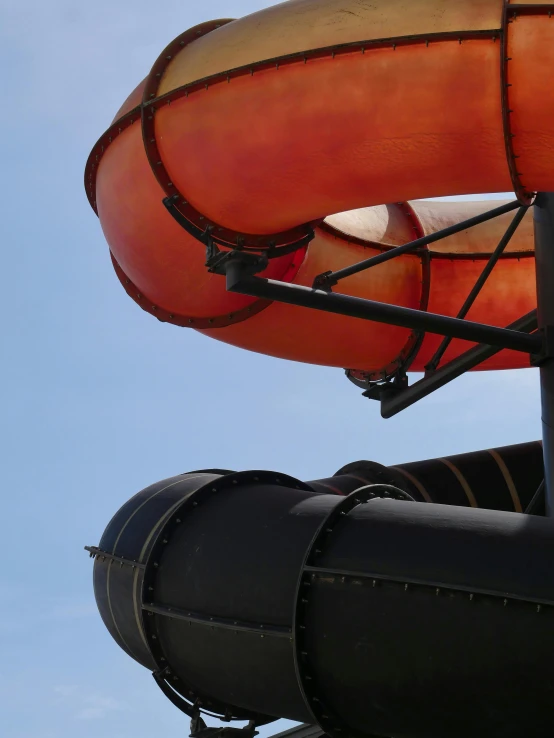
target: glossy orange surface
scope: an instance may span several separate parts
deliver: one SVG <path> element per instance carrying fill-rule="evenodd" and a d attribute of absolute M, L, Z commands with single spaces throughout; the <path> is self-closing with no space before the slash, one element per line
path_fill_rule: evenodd
<path fill-rule="evenodd" d="M 500 103 L 499 44 L 489 39 L 455 43 L 449 42 L 375 50 L 254 73 L 194 94 L 160 110 L 155 120 L 161 155 L 167 164 L 170 177 L 198 210 L 240 232 L 271 233 L 339 211 L 387 202 L 475 191 L 478 163 L 482 192 L 501 192 L 511 188 L 505 152 Z M 205 164 L 208 150 L 217 169 L 218 188 L 213 187 L 213 170 Z M 251 207 L 250 198 L 256 196 L 256 207 Z M 240 146 L 229 145 L 239 139 Z"/>
<path fill-rule="evenodd" d="M 511 190 L 515 186 L 530 191 L 554 189 L 554 94 L 549 74 L 554 65 L 554 23 L 545 8 L 513 16 L 501 0 L 378 0 L 369 4 L 350 0 L 291 0 L 238 21 L 226 22 L 169 55 L 157 82 L 157 94 L 171 98 L 155 114 L 154 138 L 167 176 L 205 221 L 239 233 L 268 234 L 283 232 L 310 221 L 325 219 L 309 248 L 271 261 L 265 276 L 310 286 L 318 273 L 342 267 L 490 208 L 496 203 L 427 203 L 420 198 Z M 224 278 L 206 272 L 204 247 L 177 225 L 162 205 L 164 193 L 146 156 L 140 122 L 144 81 L 119 110 L 108 140 L 94 150 L 87 169 L 87 187 L 127 292 L 145 309 L 164 320 L 195 327 L 220 340 L 277 357 L 377 373 L 393 369 L 409 351 L 414 339 L 408 330 L 274 303 L 268 306 L 255 299 L 225 292 Z M 508 215 L 430 246 L 428 269 L 422 255 L 407 255 L 340 282 L 340 292 L 455 316 L 512 217 Z M 467 317 L 476 321 L 505 326 L 536 306 L 532 222 L 529 212 Z M 511 368 L 530 364 L 526 355 L 503 351 L 481 368 Z M 411 367 L 421 371 L 442 339 L 428 335 Z M 444 358 L 452 358 L 469 346 L 454 340 Z M 508 165 L 513 153 L 514 174 Z"/>

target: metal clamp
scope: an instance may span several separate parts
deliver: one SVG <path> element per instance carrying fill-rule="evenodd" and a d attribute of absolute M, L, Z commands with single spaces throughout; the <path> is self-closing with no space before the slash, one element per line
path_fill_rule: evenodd
<path fill-rule="evenodd" d="M 190 728 L 190 738 L 253 738 L 259 733 L 255 729 L 256 725 L 254 721 L 250 721 L 244 728 L 218 727 L 208 727 L 198 713 L 192 717 Z"/>
<path fill-rule="evenodd" d="M 400 393 L 409 387 L 409 381 L 405 372 L 397 372 L 393 377 L 380 381 L 369 381 L 365 386 L 368 388 L 361 394 L 364 398 L 380 401 Z"/>
<path fill-rule="evenodd" d="M 540 367 L 541 365 L 554 358 L 554 325 L 547 325 L 540 328 L 538 332 L 542 337 L 543 341 L 541 350 L 539 352 L 531 354 L 530 360 L 533 367 Z"/>
<path fill-rule="evenodd" d="M 85 546 L 84 549 L 89 552 L 90 558 L 96 559 L 97 558 L 104 560 L 109 560 L 120 564 L 121 567 L 125 565 L 132 567 L 134 569 L 145 569 L 145 564 L 116 555 L 105 551 L 95 546 Z"/>
<path fill-rule="evenodd" d="M 248 277 L 253 276 L 263 271 L 267 267 L 269 256 L 267 253 L 255 254 L 237 250 L 229 251 L 220 251 L 213 241 L 208 241 L 206 249 L 206 265 L 209 272 L 221 275 L 227 275 L 227 269 L 231 263 L 240 269 L 241 276 Z"/>

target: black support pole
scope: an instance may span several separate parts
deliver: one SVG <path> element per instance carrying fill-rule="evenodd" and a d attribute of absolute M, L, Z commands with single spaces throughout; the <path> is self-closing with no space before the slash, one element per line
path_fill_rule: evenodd
<path fill-rule="evenodd" d="M 550 326 L 554 326 L 554 193 L 538 193 L 534 210 L 534 221 L 537 287 L 538 328 L 545 330 Z M 547 358 L 540 364 L 540 374 L 543 444 L 545 472 L 545 505 L 546 513 L 549 517 L 554 514 L 554 359 Z"/>

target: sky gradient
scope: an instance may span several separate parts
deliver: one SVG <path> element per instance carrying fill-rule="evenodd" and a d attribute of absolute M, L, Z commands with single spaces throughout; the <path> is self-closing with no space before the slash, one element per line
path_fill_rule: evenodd
<path fill-rule="evenodd" d="M 73 0 L 32 1 L 0 0 L 0 47 L 8 102 L 1 119 L 3 250 L 2 468 L 3 472 L 0 590 L 0 732 L 7 738 L 129 738 L 188 735 L 186 720 L 157 690 L 149 673 L 130 659 L 114 644 L 97 614 L 92 591 L 92 565 L 82 546 L 97 544 L 104 527 L 120 505 L 141 488 L 164 477 L 203 467 L 273 469 L 305 479 L 328 476 L 350 461 L 369 459 L 388 464 L 532 440 L 541 435 L 537 371 L 468 375 L 390 421 L 381 421 L 378 405 L 363 399 L 339 370 L 295 364 L 245 352 L 190 331 L 159 323 L 127 298 L 112 269 L 100 226 L 86 199 L 82 181 L 87 154 L 129 92 L 145 74 L 163 47 L 183 30 L 207 19 L 244 16 L 267 3 L 242 0 L 206 0 L 202 3 L 168 0 L 162 4 L 125 0 L 78 3 Z"/>

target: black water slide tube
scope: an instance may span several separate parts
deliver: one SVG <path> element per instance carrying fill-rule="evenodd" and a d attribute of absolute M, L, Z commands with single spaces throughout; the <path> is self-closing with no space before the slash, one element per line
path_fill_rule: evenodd
<path fill-rule="evenodd" d="M 383 736 L 403 738 L 515 738 L 551 735 L 554 718 L 554 522 L 544 517 L 514 511 L 526 509 L 543 477 L 541 444 L 524 445 L 388 468 L 365 461 L 349 465 L 332 478 L 305 483 L 274 472 L 201 471 L 177 476 L 148 487 L 125 504 L 113 518 L 93 554 L 95 593 L 101 614 L 111 635 L 129 655 L 149 669 L 171 701 L 193 716 L 198 711 L 263 723 L 281 717 L 320 725 L 332 738 Z"/>

